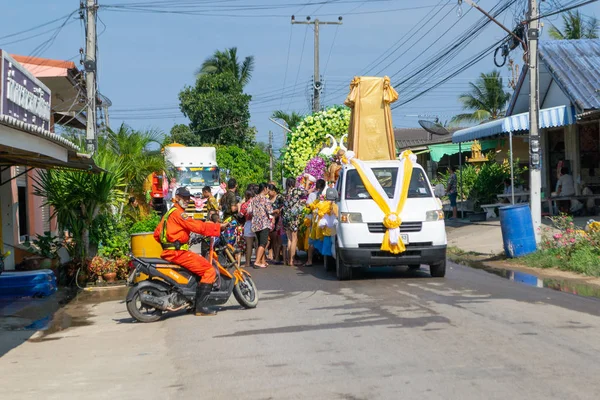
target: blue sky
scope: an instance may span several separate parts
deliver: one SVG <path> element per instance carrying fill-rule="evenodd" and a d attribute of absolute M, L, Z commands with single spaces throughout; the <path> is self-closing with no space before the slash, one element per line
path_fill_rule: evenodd
<path fill-rule="evenodd" d="M 173 124 L 186 122 L 177 109 L 177 94 L 183 87 L 194 83 L 194 72 L 214 50 L 237 46 L 239 56 L 255 55 L 255 69 L 252 80 L 245 90 L 256 99 L 251 103 L 251 124 L 258 128 L 257 140 L 266 142 L 269 130 L 273 130 L 276 148 L 281 147 L 284 135 L 281 129 L 267 119 L 275 109 L 306 112 L 310 109 L 305 90 L 313 73 L 313 31 L 304 25 L 290 25 L 290 15 L 295 14 L 298 21 L 309 15 L 324 20 L 337 20 L 338 14 L 344 17 L 342 26 L 321 26 L 321 71 L 325 82 L 324 105 L 341 104 L 347 93 L 347 87 L 353 76 L 364 74 L 367 66 L 387 52 L 393 44 L 419 27 L 424 28 L 368 75 L 395 75 L 393 85 L 431 54 L 450 42 L 482 15 L 462 4 L 462 18 L 458 16 L 456 1 L 424 0 L 420 2 L 404 0 L 333 0 L 325 4 L 301 5 L 305 3 L 322 3 L 324 0 L 195 0 L 207 8 L 265 5 L 260 10 L 226 11 L 230 16 L 186 15 L 121 12 L 102 8 L 99 13 L 99 89 L 114 102 L 110 125 L 126 123 L 135 128 L 156 128 L 168 133 Z M 4 7 L 3 22 L 0 26 L 0 48 L 13 53 L 59 59 L 79 60 L 79 48 L 85 46 L 83 26 L 77 19 L 70 20 L 53 42 L 41 51 L 35 49 L 48 39 L 60 22 L 20 36 L 6 36 L 64 16 L 78 8 L 78 0 L 23 0 Z M 456 96 L 466 90 L 469 81 L 494 68 L 492 57 L 488 56 L 439 88 L 395 110 L 392 118 L 396 127 L 416 127 L 420 115 L 436 115 L 446 121 L 461 110 Z M 499 27 L 490 24 L 468 47 L 451 60 L 447 68 L 472 56 L 504 35 Z M 521 0 L 499 18 L 507 27 L 512 25 L 527 1 Z M 143 0 L 101 0 L 99 5 L 139 3 Z M 596 15 L 600 8 L 597 3 L 581 8 L 586 15 Z M 487 11 L 499 2 L 491 0 L 482 0 L 478 3 Z M 546 9 L 569 2 L 553 0 L 544 3 Z M 428 76 L 415 84 L 413 90 L 425 86 L 432 77 Z M 500 70 L 506 81 L 511 72 L 505 67 Z M 514 60 L 522 65 L 521 54 L 513 52 Z M 544 23 L 546 31 L 550 22 L 561 22 L 556 17 Z M 411 94 L 400 90 L 400 100 Z M 195 3 L 181 0 L 178 5 Z M 438 11 L 434 19 L 428 19 Z"/>

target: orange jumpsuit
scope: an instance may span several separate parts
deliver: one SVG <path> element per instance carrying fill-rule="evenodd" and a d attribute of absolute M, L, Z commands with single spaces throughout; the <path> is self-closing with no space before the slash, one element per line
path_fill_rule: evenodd
<path fill-rule="evenodd" d="M 187 249 L 187 244 L 189 240 L 190 231 L 205 236 L 219 237 L 220 233 L 220 224 L 195 220 L 190 215 L 186 214 L 180 206 L 176 204 L 172 207 L 176 209 L 171 211 L 164 216 L 154 232 L 154 237 L 163 247 L 162 258 L 168 261 L 186 268 L 193 273 L 201 277 L 201 283 L 213 283 L 216 278 L 216 272 L 213 266 L 203 257 L 193 252 L 186 250 L 164 249 L 165 245 L 161 239 L 164 224 L 166 217 L 166 241 L 171 244 L 177 241 Z"/>

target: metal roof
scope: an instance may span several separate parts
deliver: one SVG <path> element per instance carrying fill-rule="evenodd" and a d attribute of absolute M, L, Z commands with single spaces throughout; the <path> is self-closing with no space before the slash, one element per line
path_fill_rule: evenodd
<path fill-rule="evenodd" d="M 562 89 L 580 110 L 600 109 L 600 39 L 581 39 L 577 40 L 548 40 L 539 42 L 539 52 L 540 58 L 546 65 Z"/>

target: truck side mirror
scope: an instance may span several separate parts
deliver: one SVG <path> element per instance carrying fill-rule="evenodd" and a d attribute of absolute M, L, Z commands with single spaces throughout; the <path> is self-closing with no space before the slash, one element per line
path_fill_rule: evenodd
<path fill-rule="evenodd" d="M 328 188 L 326 192 L 325 199 L 328 201 L 337 201 L 339 196 L 337 190 L 333 188 Z"/>

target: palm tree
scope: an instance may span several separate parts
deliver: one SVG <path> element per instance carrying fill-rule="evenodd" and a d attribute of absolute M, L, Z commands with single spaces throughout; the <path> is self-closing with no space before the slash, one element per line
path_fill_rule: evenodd
<path fill-rule="evenodd" d="M 236 46 L 228 49 L 224 51 L 217 50 L 213 55 L 205 60 L 200 68 L 196 73 L 197 75 L 206 74 L 215 74 L 229 72 L 233 74 L 243 87 L 250 81 L 254 67 L 254 56 L 248 56 L 240 63 L 238 59 Z"/>
<path fill-rule="evenodd" d="M 295 112 L 289 114 L 281 110 L 275 110 L 272 115 L 271 118 L 275 119 L 279 119 L 283 121 L 290 130 L 292 130 L 303 120 L 303 116 Z"/>
<path fill-rule="evenodd" d="M 155 130 L 143 131 L 138 131 L 131 128 L 124 124 L 122 124 L 117 131 L 109 131 L 107 138 L 107 148 L 121 157 L 124 162 L 124 176 L 126 184 L 125 192 L 134 195 L 140 199 L 143 199 L 143 185 L 148 176 L 154 172 L 164 171 L 167 167 L 164 156 L 161 154 L 160 149 L 163 138 L 161 133 Z"/>
<path fill-rule="evenodd" d="M 598 38 L 598 22 L 596 18 L 592 17 L 587 18 L 578 11 L 573 12 L 569 10 L 566 14 L 562 16 L 564 28 L 560 30 L 554 25 L 550 26 L 549 34 L 551 38 L 561 40 L 592 39 Z"/>
<path fill-rule="evenodd" d="M 457 115 L 452 119 L 452 123 L 457 124 L 463 122 L 483 122 L 500 118 L 505 115 L 505 107 L 510 98 L 510 94 L 504 90 L 503 82 L 499 71 L 495 70 L 490 73 L 482 73 L 478 79 L 474 82 L 469 83 L 471 89 L 469 93 L 464 93 L 459 96 L 459 100 L 462 104 L 464 109 L 470 112 Z"/>

